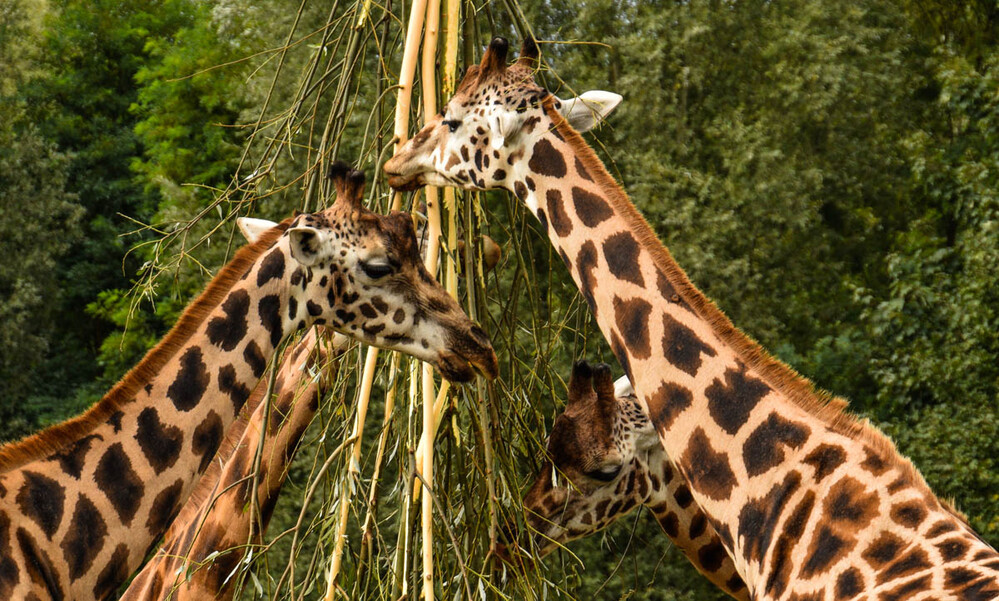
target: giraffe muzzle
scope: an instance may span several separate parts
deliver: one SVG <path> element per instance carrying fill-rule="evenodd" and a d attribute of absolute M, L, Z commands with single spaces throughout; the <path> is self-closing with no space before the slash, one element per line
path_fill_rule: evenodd
<path fill-rule="evenodd" d="M 498 361 L 489 338 L 478 325 L 473 325 L 460 334 L 452 334 L 449 341 L 448 350 L 441 352 L 438 358 L 437 365 L 443 376 L 453 382 L 468 382 L 474 379 L 476 372 L 491 380 L 498 375 Z"/>
<path fill-rule="evenodd" d="M 426 185 L 422 174 L 406 175 L 394 175 L 390 173 L 388 180 L 389 185 L 395 190 L 401 192 L 405 192 L 414 191 Z"/>

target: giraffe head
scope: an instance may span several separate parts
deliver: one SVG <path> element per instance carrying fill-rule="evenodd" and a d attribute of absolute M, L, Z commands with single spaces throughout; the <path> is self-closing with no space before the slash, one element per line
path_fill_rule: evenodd
<path fill-rule="evenodd" d="M 494 38 L 479 64 L 468 69 L 456 92 L 438 115 L 433 118 L 384 165 L 391 185 L 400 190 L 415 189 L 423 185 L 452 186 L 468 189 L 506 188 L 524 197 L 516 188 L 523 185 L 527 172 L 534 170 L 549 173 L 565 172 L 564 161 L 559 169 L 560 157 L 551 156 L 555 151 L 542 139 L 555 134 L 556 120 L 565 120 L 580 133 L 589 130 L 614 109 L 622 97 L 616 94 L 600 91 L 587 92 L 576 98 L 565 100 L 557 98 L 535 82 L 534 73 L 539 63 L 537 44 L 531 39 L 526 40 L 519 59 L 512 65 L 507 65 L 508 42 L 502 38 Z"/>
<path fill-rule="evenodd" d="M 472 380 L 475 368 L 491 379 L 498 373 L 497 360 L 488 337 L 463 311 L 423 266 L 411 217 L 398 211 L 385 215 L 372 212 L 363 206 L 364 174 L 337 162 L 329 170 L 338 194 L 334 203 L 323 211 L 295 216 L 279 241 L 277 249 L 264 257 L 257 273 L 258 284 L 289 272 L 289 297 L 285 308 L 294 326 L 324 325 L 357 340 L 380 347 L 400 351 L 436 365 L 445 378 L 458 382 Z M 261 222 L 242 221 L 239 226 L 249 238 L 261 228 Z"/>
<path fill-rule="evenodd" d="M 650 484 L 650 467 L 666 460 L 654 428 L 641 409 L 627 379 L 623 378 L 615 383 L 606 364 L 591 366 L 583 361 L 574 366 L 570 381 L 566 409 L 556 419 L 550 434 L 548 445 L 549 458 L 524 499 L 530 525 L 537 535 L 538 547 L 543 555 L 565 542 L 585 536 L 605 527 L 637 506 L 647 503 L 652 492 Z"/>

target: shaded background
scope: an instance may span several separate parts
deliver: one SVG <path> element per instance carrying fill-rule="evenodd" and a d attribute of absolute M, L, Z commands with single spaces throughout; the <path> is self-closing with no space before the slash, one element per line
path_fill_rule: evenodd
<path fill-rule="evenodd" d="M 999 545 L 999 86 L 998 10 L 993 2 L 937 0 L 706 0 L 664 1 L 555 0 L 530 4 L 464 2 L 461 63 L 477 59 L 492 34 L 518 39 L 528 27 L 543 41 L 547 86 L 563 97 L 593 88 L 621 93 L 625 100 L 591 141 L 694 281 L 745 331 L 817 384 L 851 400 L 851 407 L 889 432 L 941 497 L 953 498 L 986 540 Z M 230 218 L 237 213 L 277 219 L 295 209 L 316 209 L 317 198 L 304 194 L 314 147 L 330 148 L 368 172 L 371 205 L 387 207 L 387 192 L 378 162 L 390 140 L 394 96 L 380 93 L 395 83 L 409 5 L 375 6 L 364 39 L 352 48 L 346 35 L 361 3 L 210 0 L 0 0 L 0 440 L 14 439 L 85 410 L 153 345 L 237 245 Z M 463 288 L 485 292 L 474 301 L 503 361 L 501 380 L 488 390 L 504 521 L 519 522 L 519 493 L 535 472 L 547 427 L 564 403 L 564 383 L 572 358 L 613 360 L 541 230 L 503 193 L 462 197 L 476 229 L 499 241 L 505 256 L 495 271 Z M 484 596 L 673 599 L 721 598 L 683 560 L 647 515 L 635 514 L 613 528 L 551 557 L 537 581 L 517 581 L 483 570 L 476 576 Z M 450 554 L 484 562 L 482 492 L 474 480 L 481 463 L 480 428 L 464 390 L 449 403 L 439 436 L 438 483 L 460 550 L 439 532 L 441 598 L 463 595 Z M 273 535 L 294 524 L 310 481 L 325 478 L 301 550 L 281 540 L 254 567 L 263 591 L 292 559 L 322 564 L 330 541 L 323 515 L 345 484 L 345 467 L 317 476 L 316 465 L 351 421 L 350 405 L 331 399 L 300 455 L 272 527 Z M 399 527 L 409 522 L 398 506 L 416 419 L 404 404 L 399 408 L 375 554 L 381 566 L 364 574 L 354 522 L 344 586 L 347 597 L 391 599 L 390 571 Z M 248 162 L 271 162 L 268 177 L 249 192 L 232 183 L 249 174 Z M 298 86 L 318 55 L 329 68 L 313 90 Z M 374 442 L 382 420 L 375 400 L 366 436 Z M 336 140 L 318 140 L 328 119 L 336 118 Z"/>

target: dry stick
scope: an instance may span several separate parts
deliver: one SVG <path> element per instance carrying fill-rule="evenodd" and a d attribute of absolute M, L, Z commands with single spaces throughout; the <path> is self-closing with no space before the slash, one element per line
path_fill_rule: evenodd
<path fill-rule="evenodd" d="M 361 549 L 359 555 L 362 568 L 364 565 L 366 552 L 370 553 L 370 548 L 378 497 L 378 486 L 385 451 L 394 409 L 399 374 L 399 353 L 393 353 L 390 362 L 390 384 L 386 394 L 383 420 L 376 451 L 374 472 L 371 481 L 365 518 L 361 531 Z M 359 566 L 358 582 L 363 579 Z"/>
<path fill-rule="evenodd" d="M 415 0 L 411 6 L 410 18 L 408 24 L 399 81 L 399 96 L 396 107 L 394 132 L 396 140 L 395 153 L 399 151 L 408 138 L 409 116 L 420 39 L 426 12 L 427 0 Z M 402 192 L 395 192 L 393 197 L 392 210 L 401 210 L 402 202 Z"/>
<path fill-rule="evenodd" d="M 379 349 L 369 346 L 366 357 L 358 397 L 354 429 L 351 437 L 356 437 L 352 454 L 349 460 L 348 469 L 348 475 L 341 491 L 340 504 L 340 512 L 333 556 L 331 560 L 330 574 L 326 593 L 324 597 L 324 601 L 332 601 L 336 590 L 336 580 L 341 567 L 348 513 L 353 487 L 349 485 L 351 480 L 359 478 L 359 469 L 363 428 L 370 398 Z"/>
<path fill-rule="evenodd" d="M 436 113 L 436 54 L 440 15 L 440 0 L 428 0 L 421 68 L 424 123 L 429 122 Z M 424 450 L 422 466 L 417 462 L 417 472 L 422 475 L 421 479 L 429 491 L 433 481 L 433 443 L 436 432 L 435 396 L 433 368 L 428 364 L 422 364 L 423 433 L 421 445 Z M 423 540 L 423 601 L 433 601 L 435 596 L 434 586 L 433 531 L 433 505 L 429 493 L 422 498 L 421 517 Z M 428 245 L 425 261 L 428 272 L 437 273 L 441 232 L 441 220 L 438 188 L 428 187 L 425 192 L 428 218 Z"/>

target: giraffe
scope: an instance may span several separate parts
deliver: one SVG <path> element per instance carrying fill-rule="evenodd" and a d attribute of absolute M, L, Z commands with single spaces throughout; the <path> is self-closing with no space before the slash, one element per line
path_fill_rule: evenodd
<path fill-rule="evenodd" d="M 239 251 L 187 308 L 170 332 L 93 407 L 82 415 L 0 449 L 0 599 L 106 599 L 134 571 L 163 532 L 213 458 L 229 425 L 233 422 L 282 339 L 295 331 L 318 323 L 363 342 L 407 353 L 436 365 L 445 377 L 459 382 L 473 378 L 475 368 L 493 378 L 498 366 L 488 338 L 431 276 L 420 262 L 411 218 L 401 213 L 378 215 L 362 207 L 364 175 L 339 162 L 330 169 L 338 196 L 329 209 L 285 220 Z"/>
<path fill-rule="evenodd" d="M 999 556 L 956 511 L 933 494 L 919 472 L 879 430 L 845 411 L 845 402 L 815 390 L 811 383 L 774 358 L 741 331 L 694 286 L 580 134 L 608 115 L 621 96 L 593 91 L 565 101 L 536 85 L 533 74 L 539 63 L 536 43 L 529 40 L 515 65 L 506 65 L 507 41 L 493 39 L 480 64 L 470 68 L 445 108 L 384 165 L 391 186 L 405 191 L 425 184 L 509 190 L 537 217 L 583 295 L 658 434 L 664 449 L 730 556 L 753 599 L 992 599 L 999 595 Z"/>
<path fill-rule="evenodd" d="M 573 366 L 565 409 L 556 419 L 550 432 L 547 449 L 548 457 L 523 500 L 527 515 L 540 555 L 545 555 L 567 542 L 599 531 L 639 506 L 647 507 L 668 537 L 702 574 L 722 590 L 740 601 L 749 601 L 748 592 L 717 533 L 708 523 L 705 515 L 694 502 L 685 481 L 677 476 L 659 441 L 656 431 L 639 404 L 631 385 L 625 376 L 614 382 L 607 364 L 591 365 L 581 360 Z"/>
<path fill-rule="evenodd" d="M 259 380 L 240 418 L 230 429 L 214 460 L 167 531 L 158 551 L 134 578 L 121 598 L 125 601 L 232 599 L 237 579 L 234 574 L 250 546 L 261 542 L 297 446 L 316 413 L 321 393 L 335 373 L 323 371 L 330 357 L 319 340 L 322 335 L 314 327 L 287 355 L 274 381 L 273 396 L 275 402 L 268 416 L 267 402 L 262 402 L 268 387 L 267 378 Z M 256 495 L 259 505 L 260 520 L 256 521 L 257 509 L 250 508 L 251 498 L 250 487 L 255 474 L 254 463 L 259 450 L 260 457 Z M 318 366 L 321 377 L 313 377 L 312 370 Z"/>

